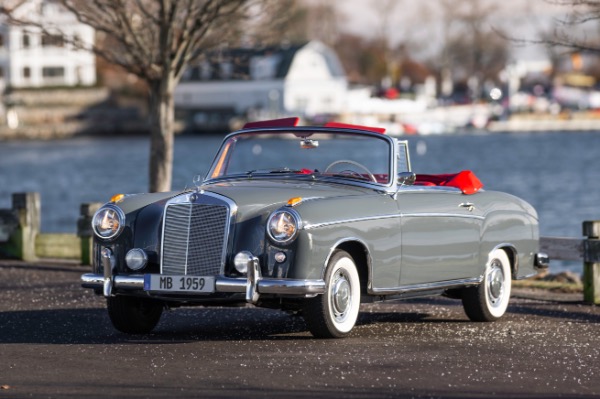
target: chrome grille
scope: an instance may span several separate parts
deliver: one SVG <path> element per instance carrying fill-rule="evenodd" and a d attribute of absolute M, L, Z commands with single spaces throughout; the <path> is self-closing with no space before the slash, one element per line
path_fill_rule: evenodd
<path fill-rule="evenodd" d="M 209 204 L 200 204 L 184 203 L 168 205 L 165 214 L 162 255 L 162 273 L 165 274 L 206 276 L 218 274 L 224 261 L 224 250 L 226 242 L 229 214 L 228 206 Z"/>

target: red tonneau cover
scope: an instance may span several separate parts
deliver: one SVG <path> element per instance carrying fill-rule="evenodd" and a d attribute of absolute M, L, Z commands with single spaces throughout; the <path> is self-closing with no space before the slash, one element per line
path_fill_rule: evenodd
<path fill-rule="evenodd" d="M 280 127 L 294 127 L 298 125 L 299 119 L 298 117 L 292 117 L 288 118 L 285 118 L 269 120 L 262 121 L 250 122 L 246 123 L 243 127 L 243 129 L 259 128 Z"/>
<path fill-rule="evenodd" d="M 384 134 L 386 130 L 385 128 L 357 125 L 335 122 L 329 122 L 324 125 L 324 127 L 339 128 L 356 129 L 361 130 L 365 130 L 374 132 Z"/>
<path fill-rule="evenodd" d="M 417 174 L 416 177 L 415 185 L 438 186 L 447 186 L 459 188 L 464 194 L 473 194 L 479 191 L 484 186 L 472 171 L 465 170 L 454 174 L 439 174 L 433 175 Z"/>

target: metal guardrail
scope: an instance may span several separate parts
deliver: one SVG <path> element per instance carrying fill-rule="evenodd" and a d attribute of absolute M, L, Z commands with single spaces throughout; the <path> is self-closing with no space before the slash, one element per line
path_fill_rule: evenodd
<path fill-rule="evenodd" d="M 551 260 L 579 261 L 583 262 L 583 280 L 584 302 L 600 305 L 600 221 L 584 221 L 582 225 L 583 238 L 551 237 L 540 237 L 540 251 L 547 253 Z"/>

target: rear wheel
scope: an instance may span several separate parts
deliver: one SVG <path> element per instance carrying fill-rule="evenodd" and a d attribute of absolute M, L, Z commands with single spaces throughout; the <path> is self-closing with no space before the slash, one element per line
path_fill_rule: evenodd
<path fill-rule="evenodd" d="M 130 334 L 145 334 L 151 332 L 158 323 L 162 314 L 163 308 L 163 304 L 153 299 L 123 296 L 107 297 L 107 308 L 110 319 L 114 327 L 119 331 Z"/>
<path fill-rule="evenodd" d="M 466 314 L 472 321 L 494 321 L 503 316 L 508 306 L 511 290 L 511 270 L 509 258 L 504 250 L 496 249 L 490 253 L 486 267 L 482 283 L 475 287 L 470 287 L 463 290 L 462 297 L 463 306 Z"/>
<path fill-rule="evenodd" d="M 356 266 L 351 256 L 346 251 L 338 250 L 332 255 L 328 265 L 325 278 L 326 290 L 324 294 L 307 300 L 303 313 L 304 317 L 309 329 L 314 336 L 320 338 L 340 338 L 349 334 L 357 321 L 360 305 L 360 281 Z"/>

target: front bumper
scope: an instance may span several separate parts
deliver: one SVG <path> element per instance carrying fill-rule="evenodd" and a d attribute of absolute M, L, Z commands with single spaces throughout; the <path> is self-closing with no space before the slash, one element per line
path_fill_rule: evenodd
<path fill-rule="evenodd" d="M 216 276 L 215 283 L 215 293 L 246 293 L 246 300 L 251 303 L 257 303 L 260 294 L 271 294 L 310 297 L 324 293 L 325 289 L 325 282 L 321 280 L 270 279 L 270 278 L 260 279 L 253 281 L 249 278 L 232 278 Z M 104 275 L 89 273 L 81 276 L 82 285 L 84 288 L 103 289 L 105 296 L 111 296 L 115 290 L 120 292 L 127 291 L 144 291 L 144 275 L 118 275 L 112 276 L 108 282 L 110 285 L 110 291 L 107 295 L 106 288 L 107 281 Z"/>
<path fill-rule="evenodd" d="M 307 280 L 262 278 L 258 258 L 250 255 L 247 266 L 247 278 L 233 278 L 222 276 L 215 276 L 215 293 L 245 293 L 246 301 L 250 303 L 257 303 L 261 294 L 272 294 L 286 296 L 294 296 L 311 297 L 325 293 L 325 280 Z M 121 291 L 144 291 L 144 274 L 126 275 L 115 275 L 116 261 L 111 251 L 103 251 L 101 255 L 102 264 L 104 271 L 103 275 L 91 273 L 81 275 L 82 287 L 101 290 L 106 298 L 112 296 L 114 290 Z"/>

